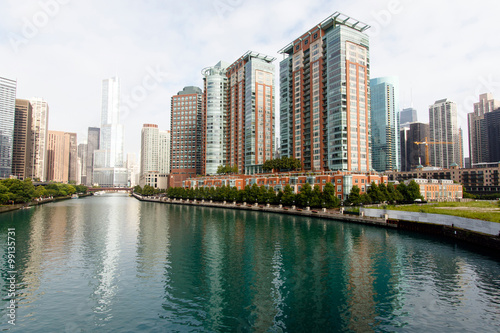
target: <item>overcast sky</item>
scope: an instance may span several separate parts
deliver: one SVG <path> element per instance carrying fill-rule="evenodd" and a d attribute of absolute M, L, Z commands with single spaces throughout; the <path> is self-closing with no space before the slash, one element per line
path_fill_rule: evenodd
<path fill-rule="evenodd" d="M 458 104 L 459 125 L 467 132 L 466 113 L 470 112 L 480 93 L 490 92 L 500 100 L 500 25 L 498 21 L 500 2 L 489 0 L 466 1 L 396 0 L 325 1 L 319 0 L 187 0 L 183 1 L 157 0 L 35 0 L 0 0 L 0 76 L 17 80 L 17 98 L 41 97 L 49 102 L 49 129 L 76 132 L 80 143 L 86 139 L 87 127 L 100 125 L 101 81 L 114 75 L 120 77 L 124 112 L 122 119 L 126 130 L 125 151 L 138 153 L 140 148 L 140 132 L 143 123 L 156 123 L 162 129 L 170 129 L 170 98 L 185 86 L 193 85 L 202 87 L 201 70 L 222 60 L 232 62 L 249 50 L 276 57 L 276 79 L 281 58 L 277 51 L 332 14 L 338 11 L 370 25 L 371 78 L 383 76 L 398 76 L 400 81 L 400 108 L 412 105 L 418 110 L 419 121 L 428 122 L 428 107 L 438 99 L 448 98 Z M 278 110 L 279 98 L 276 94 L 276 106 Z"/>

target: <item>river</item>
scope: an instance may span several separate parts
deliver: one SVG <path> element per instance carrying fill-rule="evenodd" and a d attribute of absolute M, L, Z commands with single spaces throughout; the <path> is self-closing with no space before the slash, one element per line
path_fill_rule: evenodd
<path fill-rule="evenodd" d="M 1 328 L 10 332 L 370 332 L 500 332 L 500 259 L 451 241 L 407 232 L 313 218 L 247 211 L 141 202 L 121 193 L 46 204 L 35 208 L 0 214 L 1 292 Z"/>

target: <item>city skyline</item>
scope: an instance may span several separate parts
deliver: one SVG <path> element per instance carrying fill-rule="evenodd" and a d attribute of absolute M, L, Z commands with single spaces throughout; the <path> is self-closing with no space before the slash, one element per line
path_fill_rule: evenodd
<path fill-rule="evenodd" d="M 500 96 L 500 71 L 494 64 L 495 45 L 487 45 L 495 36 L 493 11 L 483 10 L 492 6 L 484 0 L 480 4 L 455 3 L 453 8 L 427 1 L 358 1 L 351 3 L 312 1 L 307 3 L 278 1 L 267 3 L 264 10 L 261 2 L 235 1 L 219 1 L 204 3 L 135 4 L 131 2 L 77 3 L 59 0 L 48 0 L 23 4 L 12 1 L 7 3 L 0 25 L 4 38 L 0 43 L 0 49 L 5 58 L 0 69 L 3 77 L 17 80 L 17 98 L 43 97 L 51 106 L 50 129 L 77 132 L 81 143 L 89 126 L 99 126 L 101 80 L 115 75 L 121 77 L 124 100 L 124 124 L 126 133 L 125 151 L 138 152 L 140 144 L 140 128 L 143 123 L 156 123 L 163 128 L 170 128 L 169 99 L 180 87 L 191 85 L 202 86 L 201 70 L 222 60 L 230 61 L 250 49 L 282 59 L 277 50 L 337 10 L 370 25 L 371 77 L 399 76 L 401 91 L 401 108 L 413 105 L 418 111 L 420 121 L 427 122 L 427 108 L 436 100 L 447 98 L 457 103 L 459 126 L 466 130 L 466 118 L 481 93 L 491 92 L 494 97 Z M 97 14 L 97 25 L 85 25 L 80 18 L 90 11 Z M 254 21 L 267 24 L 250 24 L 246 18 L 255 17 Z M 72 89 L 65 89 L 65 82 L 74 82 Z M 421 25 L 422 17 L 426 17 L 426 26 Z M 175 53 L 170 45 L 178 45 Z M 76 106 L 72 101 L 77 99 L 81 101 Z M 130 24 L 132 14 L 136 20 Z"/>

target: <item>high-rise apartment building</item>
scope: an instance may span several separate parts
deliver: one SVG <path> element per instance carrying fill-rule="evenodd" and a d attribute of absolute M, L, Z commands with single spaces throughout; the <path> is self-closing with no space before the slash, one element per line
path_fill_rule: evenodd
<path fill-rule="evenodd" d="M 11 175 L 12 169 L 13 150 L 14 132 L 15 113 L 16 93 L 17 81 L 0 77 L 0 178 L 7 178 Z"/>
<path fill-rule="evenodd" d="M 86 181 L 84 184 L 87 186 L 91 186 L 94 184 L 93 180 L 94 158 L 94 152 L 100 148 L 100 128 L 93 127 L 89 127 L 88 129 L 86 161 L 85 165 L 86 169 Z"/>
<path fill-rule="evenodd" d="M 100 137 L 100 149 L 94 152 L 94 163 L 93 182 L 103 186 L 123 187 L 127 185 L 128 172 L 124 166 L 123 155 L 124 133 L 123 125 L 120 122 L 120 83 L 117 77 L 103 80 L 102 85 L 102 99 Z"/>
<path fill-rule="evenodd" d="M 364 32 L 370 26 L 337 12 L 295 40 L 280 51 L 286 57 L 280 63 L 280 103 L 281 155 L 301 159 L 304 169 L 318 171 L 329 170 L 370 171 L 370 161 L 370 94 L 369 79 L 370 75 L 369 38 Z"/>
<path fill-rule="evenodd" d="M 47 176 L 47 160 L 46 156 L 47 152 L 48 127 L 49 107 L 46 101 L 41 98 L 32 98 L 30 101 L 33 107 L 32 118 L 32 171 L 33 179 L 45 181 Z"/>
<path fill-rule="evenodd" d="M 66 183 L 77 181 L 77 137 L 76 133 L 69 133 L 57 131 L 48 131 L 47 152 L 47 180 L 52 181 Z"/>
<path fill-rule="evenodd" d="M 437 101 L 429 107 L 429 124 L 430 128 L 429 132 L 430 136 L 429 138 L 430 164 L 433 166 L 449 169 L 453 163 L 461 165 L 460 159 L 463 154 L 461 153 L 459 131 L 457 119 L 457 107 L 455 103 L 447 99 L 443 99 Z"/>
<path fill-rule="evenodd" d="M 14 128 L 13 151 L 12 174 L 20 179 L 32 178 L 31 171 L 32 173 L 32 129 L 31 125 L 32 119 L 32 106 L 29 100 L 16 99 L 15 106 L 15 121 Z"/>
<path fill-rule="evenodd" d="M 399 144 L 399 128 L 396 115 L 399 108 L 399 80 L 395 77 L 383 77 L 381 78 L 375 78 L 370 80 L 371 99 L 371 137 L 372 165 L 373 169 L 379 172 L 391 171 L 400 169 L 400 164 L 399 153 L 400 149 Z"/>
<path fill-rule="evenodd" d="M 424 142 L 430 138 L 429 129 L 429 124 L 414 122 L 404 126 L 400 131 L 400 138 L 401 166 L 400 171 L 411 171 L 420 165 L 424 166 L 427 165 L 425 145 L 416 144 L 415 142 Z"/>
<path fill-rule="evenodd" d="M 141 175 L 146 173 L 157 172 L 159 171 L 158 165 L 159 155 L 159 132 L 158 125 L 154 124 L 144 124 L 141 133 L 141 164 L 140 171 Z"/>
<path fill-rule="evenodd" d="M 486 114 L 500 108 L 500 101 L 493 99 L 492 94 L 488 93 L 479 95 L 479 102 L 474 104 L 474 111 L 468 114 L 469 149 L 469 155 L 473 166 L 480 163 L 484 163 L 489 161 L 489 154 L 487 132 L 487 125 L 485 121 L 485 114 Z"/>
<path fill-rule="evenodd" d="M 201 133 L 201 126 L 202 101 L 203 99 L 202 90 L 197 87 L 189 86 L 184 88 L 171 98 L 171 113 L 170 172 L 170 186 L 175 187 L 181 187 L 184 180 L 190 178 L 202 173 L 201 166 L 197 161 L 201 159 L 202 142 Z"/>
<path fill-rule="evenodd" d="M 489 154 L 488 155 L 488 162 L 492 163 L 496 162 L 500 162 L 500 109 L 486 113 L 485 112 L 484 118 L 486 125 L 486 129 L 489 149 L 488 150 Z"/>
<path fill-rule="evenodd" d="M 201 151 L 202 157 L 201 170 L 201 174 L 211 175 L 215 174 L 219 166 L 227 164 L 226 148 L 224 136 L 224 131 L 227 124 L 227 85 L 228 79 L 226 74 L 229 64 L 221 61 L 212 67 L 206 68 L 202 71 L 204 78 L 204 97 L 202 123 L 202 143 Z"/>
<path fill-rule="evenodd" d="M 158 133 L 159 136 L 158 141 L 158 172 L 161 174 L 170 174 L 170 159 L 171 143 L 170 145 L 171 135 L 170 130 L 163 130 L 165 131 L 160 130 Z M 198 143 L 198 138 L 202 138 L 198 130 L 197 135 L 197 141 Z M 201 149 L 199 143 L 196 147 Z M 200 163 L 200 159 L 195 162 Z M 197 156 L 199 156 L 199 152 L 197 152 Z M 201 167 L 201 162 L 200 165 Z"/>
<path fill-rule="evenodd" d="M 417 116 L 417 110 L 411 107 L 410 108 L 406 108 L 400 111 L 399 114 L 399 124 L 400 128 L 410 123 L 418 121 Z"/>

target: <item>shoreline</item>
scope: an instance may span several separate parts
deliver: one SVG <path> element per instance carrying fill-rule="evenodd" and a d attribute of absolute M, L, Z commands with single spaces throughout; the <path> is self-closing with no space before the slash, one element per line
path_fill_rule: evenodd
<path fill-rule="evenodd" d="M 394 219 L 390 219 L 387 215 L 383 217 L 371 217 L 343 214 L 339 212 L 333 212 L 325 209 L 313 210 L 301 209 L 299 210 L 292 208 L 267 205 L 245 204 L 235 204 L 232 202 L 216 202 L 183 199 L 171 199 L 155 197 L 143 197 L 133 192 L 132 196 L 140 201 L 170 204 L 208 207 L 245 210 L 294 215 L 309 217 L 313 217 L 359 224 L 372 225 L 387 228 L 421 233 L 431 235 L 440 236 L 457 241 L 488 249 L 500 250 L 500 235 L 491 235 L 451 226 L 429 223 Z"/>
<path fill-rule="evenodd" d="M 29 203 L 17 204 L 2 206 L 0 206 L 0 214 L 3 213 L 29 208 L 36 206 L 42 205 L 48 203 L 66 200 L 71 199 L 71 196 L 67 196 L 63 197 L 59 197 L 41 200 L 39 201 L 33 201 Z M 79 195 L 79 197 L 85 197 L 93 195 L 91 194 L 86 193 L 88 194 Z"/>

